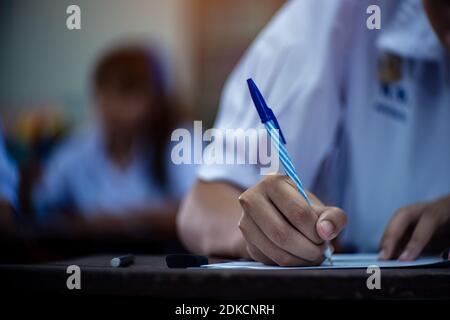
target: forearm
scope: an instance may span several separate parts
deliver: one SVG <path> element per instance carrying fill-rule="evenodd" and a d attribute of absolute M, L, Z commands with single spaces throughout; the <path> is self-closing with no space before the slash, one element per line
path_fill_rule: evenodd
<path fill-rule="evenodd" d="M 238 201 L 238 197 L 243 191 L 227 183 L 219 182 L 207 182 L 197 181 L 182 205 L 177 220 L 177 227 L 179 235 L 181 239 L 188 249 L 194 252 L 211 256 L 242 257 L 246 257 L 245 242 L 238 227 L 238 223 L 241 216 L 241 208 Z"/>
<path fill-rule="evenodd" d="M 41 232 L 49 236 L 62 237 L 71 239 L 84 238 L 90 239 L 95 238 L 136 238 L 145 239 L 153 241 L 166 241 L 176 239 L 176 229 L 175 224 L 177 207 L 173 206 L 162 210 L 145 210 L 130 212 L 125 212 L 119 215 L 105 212 L 82 215 L 75 213 L 62 213 L 46 223 Z"/>
<path fill-rule="evenodd" d="M 154 241 L 171 241 L 177 239 L 176 230 L 176 215 L 177 207 L 164 210 L 155 210 L 136 212 L 124 217 L 123 225 L 127 233 L 141 237 L 147 238 Z"/>

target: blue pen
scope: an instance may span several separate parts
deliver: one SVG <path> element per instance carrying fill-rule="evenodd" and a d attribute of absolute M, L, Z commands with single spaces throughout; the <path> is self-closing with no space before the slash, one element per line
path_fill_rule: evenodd
<path fill-rule="evenodd" d="M 252 99 L 261 120 L 266 128 L 273 143 L 279 154 L 279 157 L 286 174 L 293 180 L 299 192 L 310 206 L 312 204 L 307 194 L 304 189 L 303 185 L 297 174 L 293 164 L 287 152 L 285 145 L 286 145 L 286 141 L 276 118 L 272 110 L 267 105 L 261 93 L 252 79 L 248 79 L 247 82 Z M 332 257 L 332 251 L 329 242 L 327 241 L 327 248 L 324 254 L 327 260 L 332 264 L 331 255 Z"/>

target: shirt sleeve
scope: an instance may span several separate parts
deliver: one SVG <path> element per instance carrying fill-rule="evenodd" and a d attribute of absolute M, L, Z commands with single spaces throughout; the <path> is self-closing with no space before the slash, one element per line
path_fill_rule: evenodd
<path fill-rule="evenodd" d="M 174 147 L 177 143 L 173 141 L 168 142 L 167 155 L 167 173 L 169 185 L 169 194 L 172 199 L 177 200 L 182 199 L 192 185 L 195 180 L 196 176 L 197 165 L 194 163 L 185 163 L 175 164 L 172 158 L 172 151 Z M 188 124 L 184 124 L 178 129 L 183 129 L 187 131 L 192 136 L 194 133 L 192 126 Z M 193 147 L 190 150 L 191 155 L 193 152 Z"/>
<path fill-rule="evenodd" d="M 318 173 L 321 164 L 334 143 L 334 137 L 343 113 L 342 107 L 343 103 L 342 95 L 346 50 L 349 45 L 353 16 L 357 1 L 300 0 L 287 2 L 256 39 L 228 79 L 223 92 L 215 129 L 236 129 L 263 128 L 249 94 L 246 82 L 247 78 L 253 78 L 277 117 L 279 123 L 287 142 L 287 147 L 296 168 L 306 187 L 311 188 Z M 251 186 L 261 178 L 259 165 L 233 165 L 203 164 L 198 171 L 198 178 L 205 180 L 225 180 L 245 188 Z"/>
<path fill-rule="evenodd" d="M 192 185 L 195 180 L 196 174 L 196 168 L 195 164 L 181 164 L 179 165 L 171 165 L 169 173 L 170 191 L 170 195 L 173 199 L 178 200 L 182 199 Z"/>
<path fill-rule="evenodd" d="M 61 145 L 54 153 L 46 164 L 40 179 L 33 187 L 33 201 L 37 214 L 37 218 L 40 220 L 46 220 L 52 214 L 62 207 L 66 207 L 70 205 L 71 201 L 68 183 L 68 178 L 67 173 L 69 172 L 71 165 L 70 153 L 66 145 Z"/>

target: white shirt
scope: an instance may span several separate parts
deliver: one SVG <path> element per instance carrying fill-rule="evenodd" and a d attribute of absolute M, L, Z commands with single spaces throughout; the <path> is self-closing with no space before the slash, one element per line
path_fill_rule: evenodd
<path fill-rule="evenodd" d="M 179 200 L 190 186 L 195 177 L 195 167 L 187 165 L 174 165 L 168 156 L 167 159 L 168 189 L 164 190 L 147 171 L 150 163 L 149 157 L 144 157 L 140 151 L 136 149 L 131 163 L 125 168 L 120 168 L 111 161 L 106 152 L 101 132 L 98 128 L 90 128 L 76 133 L 60 146 L 47 164 L 41 181 L 34 189 L 34 201 L 39 217 L 43 219 L 61 208 L 73 208 L 83 214 L 94 214 L 98 213 L 121 214 L 135 210 L 164 208 L 168 200 Z"/>
<path fill-rule="evenodd" d="M 245 79 L 252 77 L 260 88 L 277 117 L 287 141 L 287 146 L 296 168 L 306 187 L 315 191 L 330 202 L 341 206 L 348 213 L 349 221 L 342 238 L 344 244 L 354 246 L 361 251 L 376 251 L 385 227 L 395 210 L 408 204 L 431 200 L 450 193 L 450 108 L 449 59 L 433 32 L 418 0 L 390 1 L 328 0 L 299 0 L 289 2 L 285 5 L 257 38 L 231 75 L 226 84 L 215 126 L 219 128 L 258 128 L 262 126 L 250 98 Z M 199 178 L 206 180 L 227 180 L 246 188 L 261 180 L 258 166 L 244 165 L 227 166 L 203 165 L 198 172 Z M 383 87 L 378 78 L 379 57 L 388 52 L 401 55 L 402 79 Z M 381 30 L 369 30 L 366 26 L 366 8 L 372 4 L 380 5 L 383 22 Z"/>

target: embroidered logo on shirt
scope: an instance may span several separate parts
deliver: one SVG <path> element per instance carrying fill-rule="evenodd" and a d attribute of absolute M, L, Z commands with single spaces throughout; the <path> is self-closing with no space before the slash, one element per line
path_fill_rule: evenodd
<path fill-rule="evenodd" d="M 406 90 L 401 80 L 403 72 L 402 67 L 402 59 L 396 55 L 390 54 L 384 54 L 380 59 L 378 72 L 379 84 L 375 109 L 397 120 L 406 120 L 406 106 L 408 98 Z"/>

